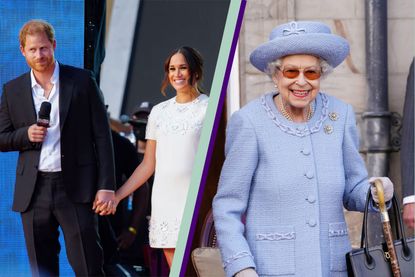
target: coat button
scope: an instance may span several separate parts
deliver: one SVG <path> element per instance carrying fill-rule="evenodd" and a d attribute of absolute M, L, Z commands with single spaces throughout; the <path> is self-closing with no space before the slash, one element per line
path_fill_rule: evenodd
<path fill-rule="evenodd" d="M 310 154 L 310 150 L 309 149 L 305 147 L 302 151 L 301 149 L 302 154 L 308 156 Z"/>
<path fill-rule="evenodd" d="M 314 195 L 308 195 L 310 196 L 306 196 L 308 197 L 306 198 L 309 203 L 313 203 L 317 200 L 316 199 Z"/>
<path fill-rule="evenodd" d="M 316 220 L 312 219 L 309 219 L 307 223 L 310 227 L 315 227 L 317 224 Z"/>
<path fill-rule="evenodd" d="M 314 174 L 312 170 L 307 171 L 304 175 L 309 179 L 312 179 L 314 176 Z"/>

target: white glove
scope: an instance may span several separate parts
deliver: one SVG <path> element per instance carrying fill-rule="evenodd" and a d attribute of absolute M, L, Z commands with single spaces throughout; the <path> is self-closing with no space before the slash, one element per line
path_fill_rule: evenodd
<path fill-rule="evenodd" d="M 369 180 L 370 183 L 374 183 L 375 180 L 378 179 L 382 182 L 384 190 L 384 196 L 385 202 L 386 202 L 392 199 L 394 190 L 393 184 L 391 180 L 387 177 L 371 177 Z M 371 193 L 373 200 L 377 203 L 379 203 L 379 200 L 377 194 L 377 190 L 375 186 L 371 185 Z"/>
<path fill-rule="evenodd" d="M 252 268 L 248 268 L 244 269 L 235 274 L 235 277 L 258 277 L 258 275 L 254 269 Z"/>

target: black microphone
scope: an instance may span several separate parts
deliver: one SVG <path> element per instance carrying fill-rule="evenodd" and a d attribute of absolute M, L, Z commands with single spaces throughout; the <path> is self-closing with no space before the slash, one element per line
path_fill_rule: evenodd
<path fill-rule="evenodd" d="M 45 101 L 41 103 L 41 106 L 38 115 L 37 126 L 40 126 L 48 128 L 50 125 L 49 126 L 50 121 L 51 103 L 46 101 Z"/>

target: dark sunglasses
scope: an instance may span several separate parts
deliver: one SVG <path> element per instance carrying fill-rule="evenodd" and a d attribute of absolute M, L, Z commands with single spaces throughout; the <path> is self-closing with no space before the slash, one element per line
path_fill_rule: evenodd
<path fill-rule="evenodd" d="M 316 80 L 320 78 L 321 76 L 321 71 L 317 69 L 311 68 L 306 68 L 303 70 L 303 74 L 307 80 Z M 284 77 L 291 79 L 297 78 L 300 74 L 300 69 L 294 67 L 287 67 L 289 68 L 280 69 Z"/>

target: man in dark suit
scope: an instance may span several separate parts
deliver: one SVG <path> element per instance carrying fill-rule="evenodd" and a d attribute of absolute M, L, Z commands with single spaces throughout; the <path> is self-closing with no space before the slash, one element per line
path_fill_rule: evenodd
<path fill-rule="evenodd" d="M 410 68 L 407 81 L 405 100 L 404 104 L 403 121 L 402 132 L 401 161 L 402 184 L 403 204 L 403 218 L 405 223 L 410 229 L 414 230 L 415 226 L 415 207 L 414 184 L 414 92 L 415 94 L 414 85 L 414 60 L 413 58 Z"/>
<path fill-rule="evenodd" d="M 102 251 L 97 233 L 96 217 L 91 203 L 112 205 L 115 185 L 114 162 L 111 137 L 106 110 L 101 93 L 92 74 L 88 71 L 60 64 L 53 58 L 56 45 L 53 27 L 47 22 L 40 20 L 31 20 L 22 27 L 19 34 L 20 50 L 31 70 L 4 85 L 0 105 L 0 151 L 19 151 L 13 206 L 13 210 L 21 213 L 25 239 L 31 268 L 33 276 L 59 276 L 58 256 L 60 249 L 58 227 L 63 229 L 69 262 L 77 276 L 102 276 Z M 48 128 L 36 125 L 36 116 L 40 109 L 41 103 L 46 101 L 51 103 L 50 124 Z"/>

